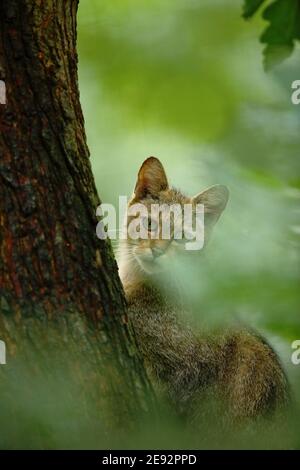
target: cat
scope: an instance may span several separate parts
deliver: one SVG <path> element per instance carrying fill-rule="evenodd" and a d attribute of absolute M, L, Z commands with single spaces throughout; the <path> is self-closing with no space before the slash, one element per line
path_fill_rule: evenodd
<path fill-rule="evenodd" d="M 140 350 L 151 378 L 158 388 L 164 390 L 179 413 L 195 420 L 202 414 L 209 414 L 211 410 L 220 415 L 224 421 L 241 422 L 267 416 L 285 407 L 289 400 L 289 388 L 287 379 L 276 354 L 263 337 L 249 328 L 238 326 L 227 328 L 218 333 L 204 334 L 197 332 L 190 326 L 184 313 L 185 306 L 180 303 L 177 286 L 172 284 L 172 276 L 170 272 L 171 259 L 186 256 L 195 256 L 194 252 L 187 252 L 181 239 L 164 240 L 159 232 L 162 220 L 152 221 L 150 215 L 147 221 L 150 236 L 155 226 L 158 233 L 157 238 L 139 239 L 128 238 L 120 242 L 118 261 L 120 276 L 128 303 L 128 316 Z M 151 204 L 194 204 L 204 204 L 204 250 L 211 235 L 212 229 L 225 209 L 229 196 L 229 190 L 223 185 L 212 186 L 191 199 L 169 185 L 163 165 L 156 157 L 149 157 L 142 165 L 139 171 L 134 193 L 129 203 L 129 207 L 136 203 L 144 204 L 149 210 Z M 159 279 L 162 272 L 168 280 L 172 290 L 164 289 Z M 128 227 L 134 216 L 127 215 L 124 228 Z"/>

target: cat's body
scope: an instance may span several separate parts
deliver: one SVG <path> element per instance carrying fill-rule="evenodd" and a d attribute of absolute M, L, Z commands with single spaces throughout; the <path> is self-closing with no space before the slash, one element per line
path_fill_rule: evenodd
<path fill-rule="evenodd" d="M 197 332 L 187 324 L 187 315 L 174 289 L 174 295 L 167 295 L 168 290 L 161 289 L 156 273 L 157 249 L 160 255 L 170 253 L 177 257 L 176 248 L 172 247 L 172 241 L 167 243 L 163 240 L 128 240 L 122 241 L 119 260 L 120 272 L 128 303 L 129 316 L 139 348 L 143 355 L 148 369 L 154 381 L 161 385 L 180 412 L 193 418 L 205 413 L 205 409 L 221 413 L 223 420 L 236 421 L 263 416 L 281 408 L 288 401 L 288 387 L 286 377 L 275 353 L 262 337 L 243 327 L 238 327 L 210 335 Z M 138 201 L 148 205 L 155 200 L 166 203 L 176 200 L 181 204 L 191 200 L 168 186 L 163 168 L 157 159 L 149 158 L 142 166 L 132 202 Z M 200 194 L 196 199 L 205 205 L 209 233 L 227 203 L 228 194 L 224 188 L 216 186 Z"/>

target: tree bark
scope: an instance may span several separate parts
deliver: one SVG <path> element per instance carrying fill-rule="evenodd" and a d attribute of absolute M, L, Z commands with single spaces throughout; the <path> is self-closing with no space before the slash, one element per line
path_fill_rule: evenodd
<path fill-rule="evenodd" d="M 6 81 L 7 105 L 0 105 L 0 337 L 8 346 L 8 361 L 20 351 L 20 333 L 32 339 L 33 331 L 42 332 L 43 341 L 49 342 L 49 332 L 53 325 L 58 325 L 56 342 L 64 341 L 58 332 L 72 330 L 76 317 L 85 322 L 83 330 L 79 328 L 83 341 L 90 337 L 101 361 L 102 352 L 113 365 L 110 369 L 110 386 L 117 392 L 124 389 L 127 394 L 126 411 L 145 406 L 149 387 L 142 363 L 137 353 L 133 336 L 127 324 L 125 301 L 110 243 L 97 240 L 95 231 L 97 222 L 95 212 L 99 200 L 92 175 L 79 96 L 77 75 L 76 28 L 77 0 L 0 0 L 0 80 Z M 92 382 L 100 388 L 101 376 Z M 82 341 L 81 350 L 86 347 Z"/>

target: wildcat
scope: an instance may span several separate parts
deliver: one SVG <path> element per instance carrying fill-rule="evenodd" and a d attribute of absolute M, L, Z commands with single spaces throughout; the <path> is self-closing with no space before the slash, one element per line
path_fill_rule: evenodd
<path fill-rule="evenodd" d="M 172 285 L 172 277 L 170 271 L 172 257 L 192 256 L 184 248 L 179 239 L 163 240 L 160 234 L 161 220 L 152 221 L 150 215 L 146 222 L 149 232 L 156 230 L 159 235 L 155 238 L 121 240 L 118 260 L 120 275 L 124 288 L 128 304 L 128 315 L 140 350 L 144 358 L 148 370 L 155 384 L 165 391 L 180 413 L 195 419 L 200 415 L 209 414 L 212 410 L 225 421 L 236 422 L 251 421 L 259 417 L 268 416 L 273 412 L 284 408 L 289 396 L 287 379 L 275 353 L 262 336 L 243 326 L 224 328 L 220 333 L 202 334 L 193 330 L 184 314 L 185 306 L 181 304 L 176 285 Z M 169 186 L 165 171 L 160 161 L 153 156 L 144 161 L 139 171 L 134 193 L 129 203 L 129 207 L 136 203 L 143 203 L 148 209 L 152 203 L 168 204 L 204 204 L 204 250 L 213 228 L 227 204 L 229 192 L 225 186 L 216 185 L 209 188 L 192 198 Z M 164 273 L 171 285 L 171 291 L 164 289 L 160 280 L 159 273 Z M 132 220 L 133 215 L 128 215 L 126 219 L 126 228 Z M 177 220 L 173 219 L 173 234 Z"/>

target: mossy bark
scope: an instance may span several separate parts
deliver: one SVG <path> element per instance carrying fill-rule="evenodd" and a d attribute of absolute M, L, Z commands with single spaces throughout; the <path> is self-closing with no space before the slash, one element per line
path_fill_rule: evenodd
<path fill-rule="evenodd" d="M 68 336 L 68 331 L 74 329 L 73 320 L 79 317 L 85 328 L 78 328 L 75 343 L 82 352 L 93 343 L 101 362 L 102 352 L 110 366 L 110 394 L 126 390 L 126 410 L 144 407 L 149 387 L 143 365 L 137 353 L 134 340 L 127 324 L 125 301 L 110 243 L 97 240 L 95 211 L 99 201 L 92 174 L 79 97 L 77 74 L 76 30 L 77 0 L 0 0 L 0 79 L 6 83 L 7 103 L 0 106 L 0 339 L 5 340 L 8 348 L 8 363 L 24 349 L 22 339 L 36 337 L 39 351 L 46 344 L 55 347 Z M 93 385 L 101 387 L 101 372 L 98 377 L 93 379 Z M 57 332 L 49 339 L 53 327 Z"/>

